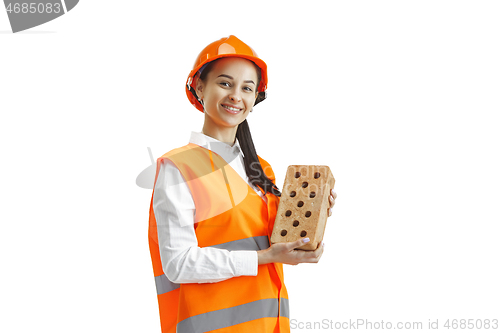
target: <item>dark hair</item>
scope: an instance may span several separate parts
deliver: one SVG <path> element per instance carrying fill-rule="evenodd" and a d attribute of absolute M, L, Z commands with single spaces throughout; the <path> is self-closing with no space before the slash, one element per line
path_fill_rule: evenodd
<path fill-rule="evenodd" d="M 255 149 L 249 127 L 247 120 L 246 118 L 243 122 L 238 125 L 236 136 L 239 142 L 244 155 L 245 170 L 251 184 L 259 186 L 265 193 L 269 192 L 281 198 L 281 193 L 278 188 L 266 175 L 263 170 Z"/>
<path fill-rule="evenodd" d="M 258 158 L 253 142 L 247 119 L 238 125 L 236 136 L 240 144 L 244 157 L 244 164 L 247 175 L 251 184 L 259 186 L 265 195 L 268 191 L 269 192 L 281 198 L 281 193 L 278 188 L 266 175 Z M 201 81 L 205 82 L 207 76 L 215 62 L 220 59 L 216 59 L 202 68 L 199 78 Z M 257 86 L 258 88 L 261 78 L 261 70 L 256 64 L 252 62 L 256 68 L 257 76 Z M 265 98 L 265 93 L 259 93 L 259 94 L 254 105 L 261 101 Z M 193 89 L 190 91 L 197 97 Z"/>

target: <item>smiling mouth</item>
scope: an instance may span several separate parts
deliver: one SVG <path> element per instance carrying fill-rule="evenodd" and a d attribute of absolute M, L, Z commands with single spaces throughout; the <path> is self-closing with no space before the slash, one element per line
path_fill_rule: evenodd
<path fill-rule="evenodd" d="M 236 108 L 228 105 L 222 104 L 221 105 L 222 107 L 231 113 L 237 113 L 243 110 L 244 109 L 238 108 Z"/>

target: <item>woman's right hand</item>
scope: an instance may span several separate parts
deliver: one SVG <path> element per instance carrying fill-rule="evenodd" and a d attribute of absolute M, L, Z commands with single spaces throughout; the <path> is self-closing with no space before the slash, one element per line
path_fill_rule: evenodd
<path fill-rule="evenodd" d="M 257 251 L 258 257 L 258 265 L 276 262 L 293 265 L 296 265 L 300 263 L 317 263 L 322 255 L 324 248 L 323 241 L 319 244 L 317 249 L 313 251 L 296 250 L 294 249 L 306 244 L 309 240 L 309 238 L 303 238 L 293 242 L 278 243 L 272 244 L 268 249 Z"/>

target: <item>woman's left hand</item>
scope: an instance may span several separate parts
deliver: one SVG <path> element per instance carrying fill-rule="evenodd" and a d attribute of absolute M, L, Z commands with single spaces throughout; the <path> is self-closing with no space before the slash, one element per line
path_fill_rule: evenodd
<path fill-rule="evenodd" d="M 330 207 L 328 209 L 328 216 L 329 218 L 332 214 L 332 209 L 335 204 L 335 200 L 337 197 L 337 196 L 336 192 L 332 189 L 331 190 L 331 196 L 330 194 L 329 199 Z"/>

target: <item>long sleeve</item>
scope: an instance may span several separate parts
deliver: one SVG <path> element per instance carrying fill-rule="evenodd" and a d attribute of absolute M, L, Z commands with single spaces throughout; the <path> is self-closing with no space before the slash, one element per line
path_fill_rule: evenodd
<path fill-rule="evenodd" d="M 155 185 L 153 200 L 153 208 L 156 220 L 158 233 L 158 240 L 163 270 L 170 281 L 174 283 L 206 283 L 222 281 L 233 277 L 246 275 L 253 276 L 257 275 L 258 265 L 257 251 L 231 251 L 209 247 L 199 248 L 194 228 L 194 221 L 195 205 L 190 191 L 179 170 L 167 159 L 162 162 Z"/>

